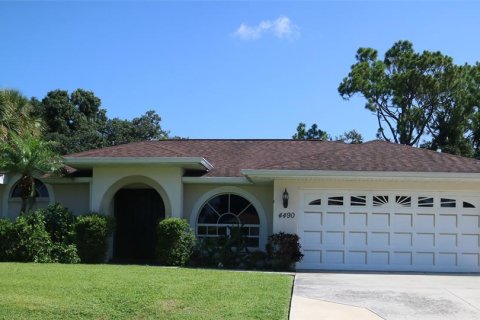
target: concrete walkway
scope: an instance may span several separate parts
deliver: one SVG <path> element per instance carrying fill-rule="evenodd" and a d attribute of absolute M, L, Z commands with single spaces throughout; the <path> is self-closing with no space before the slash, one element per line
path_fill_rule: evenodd
<path fill-rule="evenodd" d="M 318 319 L 386 319 L 390 320 L 403 319 L 428 319 L 432 320 L 449 319 L 480 319 L 480 275 L 405 274 L 365 273 L 296 273 L 290 315 L 291 320 Z"/>
<path fill-rule="evenodd" d="M 292 299 L 290 316 L 290 320 L 322 319 L 323 320 L 347 320 L 351 319 L 360 320 L 374 320 L 383 319 L 367 309 L 319 300 L 317 299 L 311 299 L 295 295 L 293 295 Z"/>

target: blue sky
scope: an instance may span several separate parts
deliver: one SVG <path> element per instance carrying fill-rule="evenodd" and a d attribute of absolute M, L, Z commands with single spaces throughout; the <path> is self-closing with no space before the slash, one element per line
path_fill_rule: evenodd
<path fill-rule="evenodd" d="M 360 97 L 344 102 L 337 92 L 338 83 L 347 75 L 358 47 L 374 47 L 382 54 L 396 41 L 405 39 L 413 42 L 416 50 L 439 50 L 453 57 L 457 64 L 474 63 L 480 60 L 479 22 L 480 2 L 384 2 L 380 1 L 328 2 L 205 2 L 184 2 L 0 2 L 0 87 L 18 89 L 26 95 L 41 98 L 49 91 L 58 88 L 72 90 L 82 88 L 94 91 L 111 117 L 130 118 L 143 114 L 147 109 L 155 109 L 162 117 L 162 126 L 174 135 L 193 138 L 290 138 L 299 122 L 314 123 L 334 136 L 351 129 L 358 129 L 368 141 L 376 136 L 376 117 L 363 108 L 364 102 Z"/>

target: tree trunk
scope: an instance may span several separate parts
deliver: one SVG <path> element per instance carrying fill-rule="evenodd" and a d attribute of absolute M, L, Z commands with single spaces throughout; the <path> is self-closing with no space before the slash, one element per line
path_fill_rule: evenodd
<path fill-rule="evenodd" d="M 34 178 L 32 176 L 28 176 L 24 175 L 20 180 L 21 195 L 22 203 L 20 213 L 21 214 L 27 213 L 29 200 L 33 197 L 33 195 L 35 188 L 34 184 L 35 184 Z"/>

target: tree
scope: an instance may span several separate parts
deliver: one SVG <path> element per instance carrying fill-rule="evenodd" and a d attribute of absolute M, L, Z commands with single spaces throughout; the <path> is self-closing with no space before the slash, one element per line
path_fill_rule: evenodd
<path fill-rule="evenodd" d="M 300 123 L 297 127 L 297 131 L 292 137 L 292 139 L 297 140 L 320 140 L 324 141 L 331 140 L 331 138 L 326 131 L 319 129 L 316 123 L 312 124 L 311 129 L 310 127 L 307 131 L 306 127 L 306 123 Z"/>
<path fill-rule="evenodd" d="M 350 72 L 340 84 L 338 90 L 341 96 L 347 100 L 356 94 L 361 94 L 367 101 L 365 107 L 376 114 L 378 121 L 378 137 L 397 143 L 411 145 L 418 145 L 423 139 L 432 137 L 431 148 L 447 148 L 456 145 L 463 140 L 467 133 L 472 112 L 478 105 L 479 83 L 478 79 L 479 69 L 478 65 L 474 67 L 468 65 L 460 66 L 455 65 L 452 58 L 439 52 L 424 51 L 420 53 L 414 51 L 412 43 L 405 41 L 398 41 L 385 53 L 383 61 L 377 58 L 378 54 L 376 50 L 371 48 L 361 48 L 357 51 L 355 64 L 351 66 Z M 463 153 L 466 151 L 452 150 L 453 153 Z"/>
<path fill-rule="evenodd" d="M 56 90 L 49 92 L 45 98 L 40 101 L 32 97 L 31 103 L 34 107 L 33 114 L 39 116 L 44 120 L 46 128 L 44 136 L 45 140 L 57 142 L 57 151 L 62 154 L 80 152 L 86 150 L 138 141 L 164 139 L 168 137 L 168 132 L 163 130 L 160 125 L 161 117 L 153 110 L 148 111 L 143 115 L 132 120 L 108 119 L 105 109 L 101 109 L 101 100 L 92 92 L 81 89 L 77 89 L 70 94 L 64 90 Z"/>
<path fill-rule="evenodd" d="M 13 133 L 18 135 L 29 134 L 39 134 L 40 124 L 35 118 L 30 117 L 31 106 L 27 98 L 22 95 L 19 91 L 4 89 L 0 91 L 0 142 L 6 142 L 8 139 L 9 133 Z"/>
<path fill-rule="evenodd" d="M 168 138 L 168 131 L 162 130 L 160 124 L 161 118 L 154 110 L 148 110 L 145 114 L 130 121 L 117 118 L 111 119 L 108 120 L 105 127 L 105 138 L 108 145 L 115 145 L 139 141 L 146 141 L 159 140 Z"/>
<path fill-rule="evenodd" d="M 31 135 L 20 136 L 15 134 L 10 134 L 9 142 L 0 144 L 0 171 L 4 171 L 12 173 L 17 173 L 21 175 L 20 181 L 21 197 L 22 202 L 21 209 L 21 213 L 27 212 L 29 208 L 29 204 L 34 199 L 35 193 L 35 182 L 34 178 L 41 175 L 58 171 L 62 167 L 61 159 L 52 149 L 52 143 L 43 141 L 38 138 Z"/>
<path fill-rule="evenodd" d="M 335 138 L 336 141 L 342 141 L 345 143 L 354 144 L 358 144 L 363 143 L 363 138 L 361 134 L 354 129 L 347 132 L 345 132 L 341 135 L 340 136 Z"/>
<path fill-rule="evenodd" d="M 33 114 L 42 118 L 45 124 L 46 129 L 44 135 L 44 139 L 48 141 L 56 141 L 57 151 L 62 154 L 78 152 L 89 149 L 99 148 L 106 145 L 102 132 L 107 120 L 106 114 L 106 110 L 100 108 L 101 100 L 94 95 L 92 91 L 86 91 L 82 89 L 78 89 L 69 95 L 67 90 L 56 90 L 48 92 L 45 98 L 40 101 L 34 98 L 30 101 L 34 107 Z"/>

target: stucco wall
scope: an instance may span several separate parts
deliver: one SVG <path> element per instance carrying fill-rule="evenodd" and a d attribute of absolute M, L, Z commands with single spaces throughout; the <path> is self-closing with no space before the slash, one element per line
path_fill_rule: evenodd
<path fill-rule="evenodd" d="M 183 172 L 181 168 L 162 167 L 154 166 L 122 166 L 120 167 L 99 167 L 93 169 L 93 177 L 91 186 L 90 209 L 105 214 L 112 214 L 111 208 L 113 208 L 112 203 L 113 197 L 118 190 L 130 184 L 136 184 L 140 183 L 148 185 L 157 190 L 161 196 L 165 204 L 166 216 L 180 216 L 183 211 L 183 201 L 182 196 L 183 188 L 181 177 Z"/>
<path fill-rule="evenodd" d="M 260 204 L 261 208 L 257 208 L 257 210 L 263 210 L 266 220 L 265 236 L 260 241 L 262 250 L 266 241 L 266 237 L 272 233 L 273 227 L 273 220 L 272 216 L 273 208 L 273 185 L 257 186 L 244 185 L 234 186 L 214 184 L 209 185 L 189 184 L 185 184 L 184 187 L 183 218 L 187 219 L 194 228 L 198 212 L 198 207 L 204 204 L 202 197 L 209 194 L 213 195 L 218 193 L 229 192 L 237 193 L 241 195 L 245 192 L 254 197 Z"/>
<path fill-rule="evenodd" d="M 53 185 L 53 189 L 55 194 L 55 201 L 58 202 L 72 211 L 76 215 L 80 215 L 88 213 L 90 210 L 90 187 L 88 183 L 80 183 L 76 184 L 57 184 Z"/>
<path fill-rule="evenodd" d="M 447 194 L 450 192 L 461 192 L 468 193 L 473 195 L 480 194 L 480 183 L 473 181 L 444 181 L 439 180 L 435 181 L 393 180 L 389 181 L 381 180 L 348 181 L 342 180 L 330 180 L 307 181 L 295 180 L 275 180 L 274 186 L 273 232 L 285 232 L 296 233 L 299 215 L 298 214 L 301 210 L 301 198 L 300 193 L 305 190 L 312 189 L 323 189 L 331 191 L 352 191 L 356 190 L 371 191 L 377 191 L 387 190 L 409 192 L 443 192 Z M 282 201 L 282 194 L 286 188 L 289 194 L 289 204 L 287 209 L 283 208 Z M 279 218 L 279 213 L 295 212 L 295 218 L 291 219 Z"/>
<path fill-rule="evenodd" d="M 12 189 L 19 179 L 20 175 L 16 174 L 14 175 L 10 175 L 6 180 L 6 184 L 0 186 L 2 188 L 0 193 L 1 209 L 1 213 L 0 217 L 14 219 L 19 215 L 21 207 L 21 202 L 20 198 L 12 199 L 11 200 L 10 196 Z M 35 210 L 41 208 L 46 208 L 49 204 L 54 202 L 55 198 L 55 194 L 53 190 L 52 185 L 45 181 L 41 181 L 45 184 L 49 194 L 49 198 L 37 198 L 31 205 L 30 209 Z"/>
<path fill-rule="evenodd" d="M 5 191 L 5 185 L 0 184 L 0 199 L 3 199 L 3 195 Z M 0 206 L 0 218 L 4 216 L 4 211 L 3 213 L 4 208 L 3 207 L 5 206 L 1 205 Z"/>

